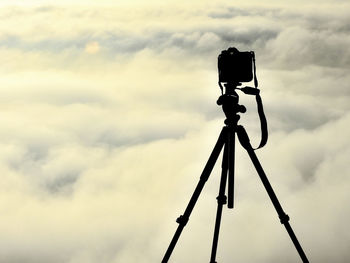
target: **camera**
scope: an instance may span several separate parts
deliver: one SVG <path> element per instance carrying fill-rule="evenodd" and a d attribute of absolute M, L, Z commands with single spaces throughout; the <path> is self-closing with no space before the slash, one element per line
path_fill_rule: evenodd
<path fill-rule="evenodd" d="M 254 54 L 255 53 L 251 51 L 241 52 L 237 49 L 233 47 L 231 47 L 226 50 L 224 49 L 218 57 L 218 62 L 219 82 L 233 83 L 248 82 L 253 79 Z"/>

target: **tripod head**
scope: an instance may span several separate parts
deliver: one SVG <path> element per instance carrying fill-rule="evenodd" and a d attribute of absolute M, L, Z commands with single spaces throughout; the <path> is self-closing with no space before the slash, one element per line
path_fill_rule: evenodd
<path fill-rule="evenodd" d="M 225 84 L 224 83 L 225 88 L 225 92 L 218 98 L 217 103 L 218 105 L 222 106 L 222 108 L 224 112 L 226 117 L 225 124 L 228 125 L 233 125 L 237 124 L 237 123 L 240 118 L 241 117 L 237 114 L 240 113 L 245 113 L 246 111 L 246 107 L 242 105 L 238 104 L 239 100 L 239 96 L 235 90 L 238 86 L 242 85 L 241 83 L 237 82 L 229 82 Z"/>

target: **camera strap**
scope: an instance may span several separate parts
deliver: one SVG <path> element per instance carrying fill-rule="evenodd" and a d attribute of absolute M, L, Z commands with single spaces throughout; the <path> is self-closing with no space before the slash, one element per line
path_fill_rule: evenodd
<path fill-rule="evenodd" d="M 253 60 L 254 76 L 254 85 L 257 90 L 256 95 L 257 108 L 261 126 L 261 138 L 259 146 L 253 150 L 256 150 L 266 145 L 268 138 L 268 134 L 267 121 L 264 112 L 263 107 L 262 100 L 260 96 L 260 91 L 258 88 L 258 81 L 256 75 L 255 52 L 251 51 Z"/>
<path fill-rule="evenodd" d="M 257 108 L 261 126 L 261 138 L 259 146 L 253 150 L 255 150 L 261 148 L 266 145 L 268 139 L 268 135 L 267 122 L 263 109 L 262 100 L 259 94 L 257 95 L 256 96 Z"/>

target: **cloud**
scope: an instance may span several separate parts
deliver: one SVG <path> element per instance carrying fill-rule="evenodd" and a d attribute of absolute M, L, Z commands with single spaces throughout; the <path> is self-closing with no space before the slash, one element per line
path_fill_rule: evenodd
<path fill-rule="evenodd" d="M 349 65 L 348 38 L 349 24 L 347 4 L 324 1 L 319 5 L 312 3 L 299 7 L 281 6 L 272 0 L 262 5 L 253 3 L 232 7 L 225 4 L 187 5 L 183 3 L 175 8 L 123 6 L 73 6 L 5 7 L 2 12 L 0 44 L 0 54 L 4 62 L 1 68 L 0 169 L 2 176 L 0 190 L 1 232 L 3 236 L 0 252 L 0 262 L 65 262 L 69 263 L 92 262 L 159 262 L 177 225 L 174 221 L 186 206 L 223 124 L 224 115 L 215 102 L 220 93 L 217 83 L 217 54 L 230 46 L 256 51 L 258 76 L 270 131 L 270 143 L 257 153 L 303 247 L 312 262 L 341 262 L 349 257 L 347 246 L 350 237 L 344 226 L 349 211 L 347 201 L 349 143 L 346 136 L 349 132 L 349 78 L 347 73 Z M 236 167 L 236 206 L 234 210 L 224 209 L 222 231 L 219 242 L 218 261 L 256 262 L 295 262 L 299 259 L 272 206 L 246 153 L 237 144 Z M 172 257 L 173 262 L 208 262 L 215 215 L 220 169 L 217 164 L 180 239 Z M 255 145 L 260 135 L 254 97 L 241 94 L 240 102 L 249 108 L 240 121 L 246 128 Z"/>

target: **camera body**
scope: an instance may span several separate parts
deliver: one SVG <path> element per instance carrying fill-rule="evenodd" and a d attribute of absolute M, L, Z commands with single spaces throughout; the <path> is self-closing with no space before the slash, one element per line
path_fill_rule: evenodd
<path fill-rule="evenodd" d="M 249 51 L 243 52 L 238 51 L 238 49 L 231 47 L 226 50 L 223 50 L 218 57 L 218 64 L 219 82 L 233 83 L 248 82 L 252 80 L 253 78 L 254 52 Z"/>

